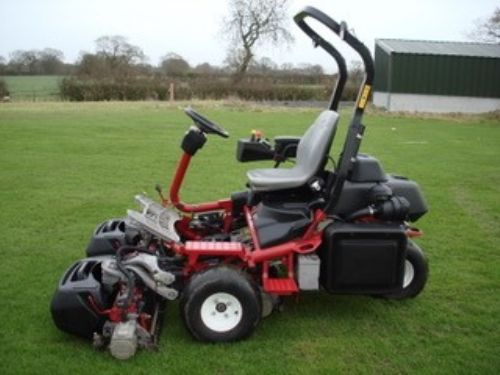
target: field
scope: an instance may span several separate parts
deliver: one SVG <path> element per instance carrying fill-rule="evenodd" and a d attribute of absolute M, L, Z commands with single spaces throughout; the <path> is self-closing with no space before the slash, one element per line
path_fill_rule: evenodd
<path fill-rule="evenodd" d="M 476 117 L 438 118 L 372 114 L 365 119 L 367 131 L 362 151 L 376 155 L 387 170 L 408 176 L 421 184 L 431 208 L 430 213 L 417 223 L 426 235 L 417 241 L 426 250 L 432 270 L 425 291 L 417 299 L 400 302 L 371 298 L 308 293 L 286 302 L 285 310 L 263 320 L 250 340 L 229 345 L 202 344 L 192 339 L 182 325 L 176 303 L 169 304 L 159 350 L 155 352 L 142 351 L 128 362 L 117 362 L 107 353 L 95 352 L 89 343 L 58 331 L 50 320 L 49 303 L 59 278 L 72 261 L 84 256 L 84 248 L 95 225 L 108 218 L 123 216 L 127 208 L 135 208 L 132 195 L 144 191 L 155 197 L 154 184 L 159 181 L 167 187 L 178 158 L 180 140 L 189 123 L 179 107 L 158 103 L 11 103 L 0 105 L 0 216 L 2 245 L 0 249 L 2 286 L 0 290 L 0 373 L 5 374 L 31 373 L 70 374 L 84 373 L 247 374 L 373 373 L 382 374 L 411 373 L 498 374 L 500 370 L 500 165 L 500 122 L 498 118 Z M 319 112 L 311 109 L 269 109 L 198 103 L 194 107 L 230 131 L 230 140 L 211 136 L 204 149 L 197 154 L 182 194 L 185 201 L 196 201 L 220 198 L 245 186 L 245 170 L 267 163 L 238 164 L 234 157 L 236 140 L 249 134 L 252 128 L 262 129 L 266 136 L 301 134 Z M 345 111 L 332 154 L 337 159 L 349 113 Z"/>
<path fill-rule="evenodd" d="M 17 101 L 36 101 L 59 100 L 59 90 L 58 85 L 63 76 L 48 76 L 0 76 L 0 78 L 4 79 L 7 84 L 12 100 Z"/>

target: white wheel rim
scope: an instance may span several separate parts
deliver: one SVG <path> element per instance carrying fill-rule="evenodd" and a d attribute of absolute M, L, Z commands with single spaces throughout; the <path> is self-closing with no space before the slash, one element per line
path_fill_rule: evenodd
<path fill-rule="evenodd" d="M 414 278 L 415 273 L 414 268 L 411 262 L 407 260 L 405 260 L 404 273 L 403 288 L 404 288 L 408 287 Z"/>
<path fill-rule="evenodd" d="M 217 332 L 226 332 L 236 327 L 242 319 L 242 306 L 238 299 L 232 295 L 227 293 L 220 292 L 211 295 L 202 303 L 200 314 L 203 322 L 210 330 Z"/>

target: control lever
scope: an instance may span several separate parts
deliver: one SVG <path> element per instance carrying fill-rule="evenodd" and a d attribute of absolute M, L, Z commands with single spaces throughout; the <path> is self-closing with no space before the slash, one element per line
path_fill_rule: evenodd
<path fill-rule="evenodd" d="M 164 198 L 162 191 L 162 188 L 160 184 L 158 182 L 155 186 L 155 189 L 160 197 L 162 204 L 164 204 L 168 203 L 168 200 Z"/>

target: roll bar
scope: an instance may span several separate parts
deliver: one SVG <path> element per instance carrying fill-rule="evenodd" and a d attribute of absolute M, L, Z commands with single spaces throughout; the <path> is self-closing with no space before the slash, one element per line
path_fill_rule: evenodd
<path fill-rule="evenodd" d="M 350 32 L 347 29 L 345 22 L 338 23 L 323 12 L 311 6 L 307 6 L 294 16 L 294 20 L 301 29 L 314 41 L 315 45 L 319 45 L 329 52 L 327 48 L 331 48 L 336 51 L 332 46 L 321 37 L 305 22 L 305 18 L 310 17 L 318 21 L 328 28 L 336 34 L 360 55 L 365 67 L 366 79 L 364 83 L 370 85 L 372 84 L 374 75 L 374 66 L 371 54 L 367 47 Z M 343 57 L 337 52 L 340 57 L 340 60 L 344 61 Z"/>
<path fill-rule="evenodd" d="M 312 8 L 315 12 L 317 10 L 311 7 L 307 7 L 295 16 L 294 20 L 299 27 L 312 39 L 315 47 L 319 46 L 332 56 L 336 62 L 338 67 L 338 78 L 330 99 L 328 108 L 331 110 L 337 111 L 343 90 L 347 80 L 347 70 L 345 60 L 338 50 L 316 33 L 304 20 L 305 17 L 311 14 L 306 11 Z M 325 15 L 330 21 L 335 22 Z"/>
<path fill-rule="evenodd" d="M 362 116 L 372 90 L 372 85 L 374 77 L 374 63 L 370 52 L 367 47 L 350 32 L 344 22 L 338 23 L 327 15 L 314 7 L 307 6 L 294 17 L 294 20 L 301 29 L 312 39 L 315 44 L 320 46 L 328 52 L 336 60 L 339 65 L 339 81 L 334 89 L 329 109 L 336 110 L 346 81 L 341 82 L 341 77 L 347 78 L 345 66 L 345 61 L 338 51 L 321 37 L 306 23 L 305 19 L 309 17 L 314 19 L 321 23 L 336 34 L 342 40 L 358 53 L 364 63 L 365 73 L 364 79 L 358 93 L 354 111 L 340 158 L 338 168 L 335 172 L 335 178 L 330 186 L 327 186 L 328 197 L 324 212 L 331 213 L 335 207 L 338 201 L 343 188 L 344 183 L 355 162 L 358 153 L 365 127 L 361 124 Z M 341 67 L 343 63 L 343 72 Z"/>

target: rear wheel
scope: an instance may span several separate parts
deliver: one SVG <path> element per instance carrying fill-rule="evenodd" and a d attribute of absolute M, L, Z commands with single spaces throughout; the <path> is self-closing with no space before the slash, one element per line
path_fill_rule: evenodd
<path fill-rule="evenodd" d="M 428 278 L 429 269 L 427 260 L 422 250 L 413 242 L 409 240 L 408 243 L 404 268 L 403 284 L 401 289 L 393 293 L 385 294 L 384 297 L 390 299 L 399 300 L 416 297 L 424 288 Z"/>
<path fill-rule="evenodd" d="M 261 306 L 260 297 L 252 282 L 247 275 L 240 271 L 229 267 L 215 267 L 193 276 L 183 292 L 181 303 L 181 312 L 185 325 L 194 337 L 202 341 L 217 342 L 226 342 L 244 339 L 252 333 L 261 318 Z"/>

